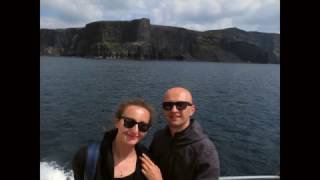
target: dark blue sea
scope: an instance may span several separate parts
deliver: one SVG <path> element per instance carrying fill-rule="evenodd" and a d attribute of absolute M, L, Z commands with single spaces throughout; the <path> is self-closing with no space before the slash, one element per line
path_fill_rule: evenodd
<path fill-rule="evenodd" d="M 169 88 L 175 86 L 182 86 L 191 90 L 197 109 L 194 117 L 202 126 L 216 146 L 220 156 L 222 176 L 247 175 L 273 175 L 280 171 L 280 66 L 272 64 L 247 64 L 202 62 L 166 61 L 107 60 L 66 57 L 44 57 L 40 58 L 40 165 L 41 179 L 72 179 L 71 160 L 76 151 L 83 145 L 100 141 L 103 135 L 104 129 L 109 129 L 113 127 L 111 120 L 112 114 L 120 102 L 134 98 L 143 98 L 155 107 L 158 113 L 157 119 L 143 143 L 148 146 L 155 131 L 165 126 L 165 121 L 160 106 L 164 92 Z"/>

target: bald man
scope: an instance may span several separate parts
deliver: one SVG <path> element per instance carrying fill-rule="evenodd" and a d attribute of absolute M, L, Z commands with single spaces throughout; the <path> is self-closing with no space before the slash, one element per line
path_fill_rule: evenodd
<path fill-rule="evenodd" d="M 218 154 L 214 144 L 208 137 L 208 136 L 204 134 L 200 125 L 197 121 L 191 118 L 196 110 L 195 105 L 193 102 L 191 92 L 183 87 L 175 87 L 167 90 L 164 95 L 162 104 L 163 112 L 167 121 L 167 126 L 163 129 L 156 132 L 149 148 L 151 158 L 160 169 L 163 180 L 218 180 L 220 173 L 220 166 Z"/>

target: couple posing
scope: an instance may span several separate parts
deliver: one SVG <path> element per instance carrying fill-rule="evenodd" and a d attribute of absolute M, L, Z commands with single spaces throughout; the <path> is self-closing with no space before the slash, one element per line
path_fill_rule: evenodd
<path fill-rule="evenodd" d="M 72 163 L 75 180 L 179 180 L 218 180 L 220 173 L 220 165 L 217 151 L 214 145 L 210 140 L 203 132 L 198 122 L 190 117 L 195 113 L 195 106 L 192 100 L 192 96 L 189 90 L 181 87 L 175 87 L 166 91 L 163 98 L 162 108 L 168 124 L 165 128 L 156 132 L 148 150 L 139 142 L 143 139 L 151 125 L 153 118 L 153 110 L 151 106 L 140 100 L 128 101 L 120 105 L 115 114 L 114 123 L 116 128 L 110 131 L 106 132 L 100 146 L 100 153 L 97 161 L 93 179 L 88 179 L 85 173 L 87 156 L 87 146 L 81 148 L 75 155 Z"/>

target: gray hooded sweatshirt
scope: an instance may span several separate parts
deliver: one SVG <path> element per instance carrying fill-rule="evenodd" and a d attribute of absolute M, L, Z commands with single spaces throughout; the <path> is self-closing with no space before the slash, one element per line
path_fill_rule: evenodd
<path fill-rule="evenodd" d="M 218 153 L 212 141 L 204 134 L 200 125 L 197 121 L 191 119 L 189 127 L 182 131 L 177 133 L 172 137 L 168 126 L 165 128 L 156 132 L 149 148 L 149 152 L 153 161 L 159 166 L 164 180 L 218 180 L 220 175 L 220 166 Z"/>

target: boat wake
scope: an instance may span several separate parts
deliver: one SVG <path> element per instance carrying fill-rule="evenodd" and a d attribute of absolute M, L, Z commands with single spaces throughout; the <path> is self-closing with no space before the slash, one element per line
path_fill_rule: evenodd
<path fill-rule="evenodd" d="M 40 180 L 74 180 L 73 174 L 72 170 L 64 170 L 63 167 L 59 166 L 56 162 L 40 162 Z"/>

